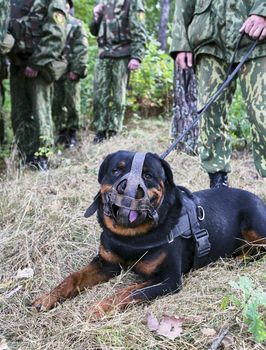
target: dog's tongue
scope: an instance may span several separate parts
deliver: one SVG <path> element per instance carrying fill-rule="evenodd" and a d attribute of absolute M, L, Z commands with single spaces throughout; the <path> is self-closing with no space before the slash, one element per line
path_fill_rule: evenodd
<path fill-rule="evenodd" d="M 129 214 L 129 220 L 131 223 L 135 221 L 137 219 L 138 215 L 137 211 L 131 210 Z"/>

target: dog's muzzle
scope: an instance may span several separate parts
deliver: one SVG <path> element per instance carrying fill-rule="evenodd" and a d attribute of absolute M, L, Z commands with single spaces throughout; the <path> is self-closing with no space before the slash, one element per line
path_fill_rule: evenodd
<path fill-rule="evenodd" d="M 130 172 L 126 174 L 115 182 L 110 191 L 103 194 L 104 214 L 111 217 L 120 225 L 127 227 L 135 227 L 142 223 L 149 218 L 157 225 L 158 218 L 157 208 L 154 208 L 148 196 L 147 188 L 142 178 L 142 171 L 146 153 L 137 152 L 134 156 Z"/>

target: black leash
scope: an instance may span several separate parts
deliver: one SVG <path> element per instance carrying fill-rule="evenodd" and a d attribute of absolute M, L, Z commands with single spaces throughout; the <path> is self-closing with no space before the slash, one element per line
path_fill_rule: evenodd
<path fill-rule="evenodd" d="M 161 158 L 164 159 L 171 153 L 173 149 L 175 149 L 177 145 L 192 128 L 197 124 L 200 119 L 202 115 L 218 97 L 222 94 L 223 90 L 227 87 L 234 78 L 254 49 L 257 43 L 257 40 L 253 42 L 246 54 L 244 55 L 239 63 L 234 70 L 230 73 L 231 69 L 232 70 L 235 57 L 236 53 L 239 49 L 240 43 L 244 35 L 245 34 L 242 34 L 239 39 L 236 45 L 236 48 L 230 63 L 226 79 L 224 81 L 216 92 L 209 100 L 205 105 L 203 108 L 198 111 L 197 112 L 197 116 L 193 122 L 179 135 L 164 153 L 162 153 Z"/>

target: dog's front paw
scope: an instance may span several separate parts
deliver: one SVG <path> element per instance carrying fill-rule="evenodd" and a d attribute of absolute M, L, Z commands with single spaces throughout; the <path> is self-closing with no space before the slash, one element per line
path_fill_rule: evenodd
<path fill-rule="evenodd" d="M 138 302 L 138 300 L 134 300 L 131 295 L 132 290 L 134 290 L 136 285 L 135 285 L 128 287 L 119 291 L 115 294 L 109 297 L 107 297 L 96 303 L 92 304 L 92 305 L 88 310 L 89 315 L 94 319 L 98 319 L 101 318 L 108 313 L 109 313 L 116 310 L 116 311 L 120 311 L 127 307 L 129 305 L 130 305 L 134 304 Z"/>
<path fill-rule="evenodd" d="M 49 293 L 47 293 L 34 300 L 31 305 L 34 308 L 38 311 L 47 311 L 53 308 L 58 301 L 58 298 L 55 296 Z"/>

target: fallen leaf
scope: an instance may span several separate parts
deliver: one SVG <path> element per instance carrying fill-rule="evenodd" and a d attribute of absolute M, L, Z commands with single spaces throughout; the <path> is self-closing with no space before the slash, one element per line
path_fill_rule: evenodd
<path fill-rule="evenodd" d="M 172 340 L 173 340 L 181 334 L 183 330 L 182 327 L 183 322 L 183 318 L 172 316 L 164 315 L 161 321 L 160 320 L 159 326 L 157 330 L 157 334 L 168 338 Z"/>
<path fill-rule="evenodd" d="M 1 338 L 3 339 L 0 339 L 0 350 L 10 350 L 10 348 L 8 346 L 5 338 Z"/>
<path fill-rule="evenodd" d="M 32 278 L 34 274 L 34 272 L 32 268 L 23 268 L 25 269 L 20 269 L 18 270 L 16 275 L 15 278 L 16 279 L 28 278 Z"/>
<path fill-rule="evenodd" d="M 149 330 L 154 331 L 159 335 L 162 336 L 166 337 L 172 340 L 173 340 L 182 333 L 183 329 L 182 328 L 182 324 L 188 320 L 186 319 L 181 317 L 175 316 L 163 315 L 162 320 L 161 318 L 160 323 L 151 311 L 146 314 L 147 327 L 148 325 Z"/>
<path fill-rule="evenodd" d="M 210 328 L 203 328 L 202 330 L 201 328 L 201 333 L 206 336 L 215 336 L 217 333 L 214 329 Z"/>
<path fill-rule="evenodd" d="M 232 336 L 228 335 L 226 335 L 222 341 L 222 343 L 221 343 L 223 347 L 223 349 L 227 350 L 232 349 L 236 348 L 234 347 L 235 343 L 234 342 L 234 338 Z"/>
<path fill-rule="evenodd" d="M 4 293 L 4 297 L 7 299 L 11 298 L 12 296 L 22 289 L 22 285 L 17 286 L 16 288 L 9 292 Z"/>
<path fill-rule="evenodd" d="M 159 326 L 159 322 L 152 312 L 148 312 L 146 316 L 147 324 L 148 327 L 150 331 L 155 331 L 157 330 Z"/>

